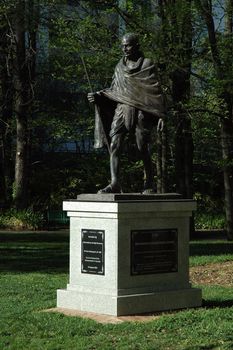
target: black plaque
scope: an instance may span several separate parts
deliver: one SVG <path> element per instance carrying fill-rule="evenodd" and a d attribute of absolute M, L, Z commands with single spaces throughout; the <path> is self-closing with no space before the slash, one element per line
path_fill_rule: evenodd
<path fill-rule="evenodd" d="M 177 233 L 177 229 L 156 229 L 152 230 L 137 230 L 131 231 L 131 275 L 138 275 L 164 273 L 177 272 L 178 264 L 177 239 L 178 235 Z"/>
<path fill-rule="evenodd" d="M 104 264 L 104 250 L 105 252 L 104 243 L 105 243 L 104 236 L 105 231 L 101 230 L 82 229 L 81 234 L 82 234 L 81 239 L 81 249 L 82 253 L 81 270 L 82 273 L 93 274 L 104 275 L 105 271 Z"/>

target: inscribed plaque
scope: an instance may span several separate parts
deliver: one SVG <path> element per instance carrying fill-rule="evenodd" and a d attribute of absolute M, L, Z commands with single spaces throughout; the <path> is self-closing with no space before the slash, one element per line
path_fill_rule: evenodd
<path fill-rule="evenodd" d="M 135 230 L 131 231 L 131 274 L 134 275 L 153 274 L 160 273 L 177 272 L 178 261 L 177 242 L 177 229 L 155 229 L 153 230 Z"/>
<path fill-rule="evenodd" d="M 105 240 L 104 233 L 105 235 L 105 231 L 101 230 L 82 229 L 81 234 L 81 248 L 82 256 L 81 271 L 82 273 L 93 274 L 104 275 L 105 271 L 104 262 Z"/>

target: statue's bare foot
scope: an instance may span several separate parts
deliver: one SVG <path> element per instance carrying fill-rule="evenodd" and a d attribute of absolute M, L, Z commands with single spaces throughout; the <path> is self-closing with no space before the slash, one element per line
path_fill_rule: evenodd
<path fill-rule="evenodd" d="M 110 184 L 108 185 L 104 188 L 98 191 L 98 193 L 102 194 L 103 193 L 120 193 L 122 192 L 120 186 L 118 185 L 114 185 Z"/>

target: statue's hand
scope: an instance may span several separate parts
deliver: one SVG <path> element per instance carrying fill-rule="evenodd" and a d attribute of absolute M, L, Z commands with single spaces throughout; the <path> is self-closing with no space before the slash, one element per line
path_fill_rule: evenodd
<path fill-rule="evenodd" d="M 91 93 L 93 92 L 87 94 L 87 98 L 90 103 L 95 103 L 95 99 L 96 93 Z"/>

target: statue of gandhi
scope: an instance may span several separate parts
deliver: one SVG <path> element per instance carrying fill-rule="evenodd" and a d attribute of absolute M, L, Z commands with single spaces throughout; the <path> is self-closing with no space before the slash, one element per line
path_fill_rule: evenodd
<path fill-rule="evenodd" d="M 135 133 L 136 143 L 144 165 L 144 187 L 142 191 L 145 194 L 154 193 L 154 189 L 152 164 L 149 145 L 152 128 L 156 125 L 161 125 L 161 121 L 165 114 L 165 101 L 157 76 L 156 70 L 152 60 L 144 57 L 140 50 L 138 36 L 133 33 L 128 33 L 123 36 L 122 41 L 122 46 L 123 56 L 116 66 L 112 83 L 110 88 L 94 93 L 88 93 L 88 101 L 96 104 L 95 113 L 95 148 L 100 148 L 110 140 L 109 144 L 110 160 L 111 183 L 99 191 L 99 193 L 122 193 L 121 186 L 119 182 L 119 165 L 121 149 L 124 138 L 127 133 Z"/>

